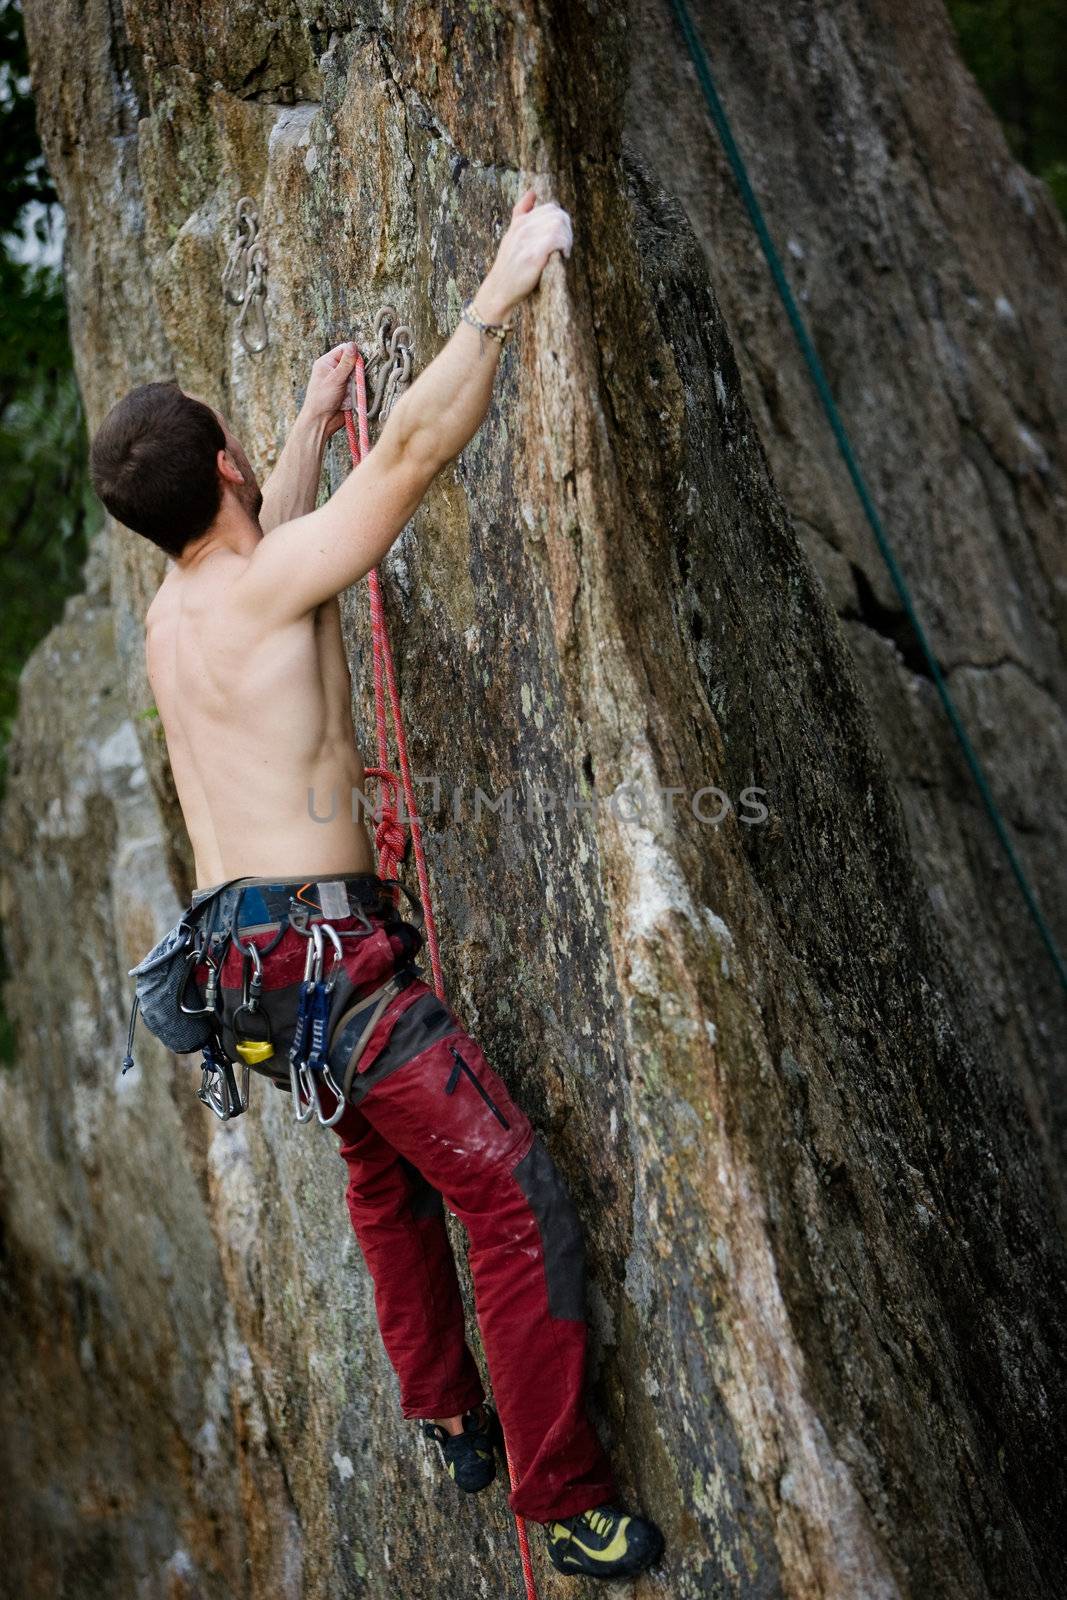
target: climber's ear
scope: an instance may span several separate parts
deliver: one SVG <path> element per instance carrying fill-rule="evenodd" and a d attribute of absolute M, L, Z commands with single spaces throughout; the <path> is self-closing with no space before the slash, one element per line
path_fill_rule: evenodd
<path fill-rule="evenodd" d="M 220 450 L 217 454 L 217 464 L 219 473 L 225 482 L 235 484 L 243 484 L 245 480 L 244 476 L 233 460 L 228 450 Z"/>

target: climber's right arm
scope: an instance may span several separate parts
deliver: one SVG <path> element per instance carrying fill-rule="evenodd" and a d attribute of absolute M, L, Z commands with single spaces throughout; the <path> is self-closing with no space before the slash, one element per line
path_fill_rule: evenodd
<path fill-rule="evenodd" d="M 445 346 L 393 407 L 374 447 L 324 506 L 274 529 L 257 545 L 232 593 L 268 625 L 296 619 L 357 581 L 379 563 L 415 511 L 437 473 L 461 452 L 481 425 L 488 410 L 501 344 L 461 320 Z M 483 322 L 501 322 L 536 286 L 549 256 L 555 249 L 570 254 L 572 233 L 569 215 L 553 202 L 536 207 L 533 189 L 527 191 L 513 209 L 512 220 L 493 266 L 476 295 L 474 309 Z"/>
<path fill-rule="evenodd" d="M 485 338 L 492 349 L 479 354 L 480 333 L 461 321 L 447 345 L 392 408 L 375 445 L 323 506 L 276 527 L 258 543 L 230 595 L 269 627 L 309 613 L 377 566 L 416 510 L 437 473 L 467 444 L 484 420 L 491 394 L 499 347 L 497 340 Z M 440 409 L 449 412 L 447 425 L 436 426 Z"/>

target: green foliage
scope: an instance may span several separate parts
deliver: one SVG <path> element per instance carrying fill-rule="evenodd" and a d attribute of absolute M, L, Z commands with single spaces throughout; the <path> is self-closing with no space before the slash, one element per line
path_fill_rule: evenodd
<path fill-rule="evenodd" d="M 61 614 L 65 598 L 78 588 L 89 534 L 100 517 L 88 487 L 85 425 L 73 372 L 61 276 L 54 267 L 34 263 L 32 257 L 43 252 L 60 220 L 36 132 L 21 17 L 14 0 L 0 0 L 0 486 L 0 608 L 0 787 L 4 779 L 7 746 L 16 709 L 19 673 L 32 650 Z M 0 1064 L 12 1061 L 16 1045 L 8 1020 L 0 1010 Z M 0 946 L 0 981 L 7 975 Z"/>
<path fill-rule="evenodd" d="M 965 60 L 1004 126 L 1009 145 L 1017 159 L 1047 183 L 1061 209 L 1067 215 L 1067 7 L 1062 0 L 949 0 L 949 11 L 957 31 Z"/>
<path fill-rule="evenodd" d="M 43 205 L 53 204 L 55 197 L 45 166 L 36 131 L 32 101 L 28 87 L 28 65 L 19 7 L 10 0 L 0 0 L 0 234 L 7 234 L 20 222 L 25 207 L 34 202 Z"/>
<path fill-rule="evenodd" d="M 0 637 L 0 773 L 16 707 L 18 676 L 28 654 L 61 614 L 64 599 L 78 587 L 87 538 L 99 515 L 88 487 L 84 422 L 72 366 L 61 277 L 55 268 L 19 259 L 46 245 L 59 213 L 36 135 L 21 18 L 12 0 L 0 0 L 0 484 L 0 587 L 4 624 Z"/>
<path fill-rule="evenodd" d="M 0 260 L 0 477 L 4 490 L 0 505 L 0 593 L 3 597 L 3 628 L 0 646 L 0 763 L 16 708 L 18 675 L 30 651 L 60 616 L 65 598 L 77 588 L 85 554 L 87 533 L 98 517 L 88 489 L 83 415 L 71 368 L 62 295 L 52 273 Z"/>

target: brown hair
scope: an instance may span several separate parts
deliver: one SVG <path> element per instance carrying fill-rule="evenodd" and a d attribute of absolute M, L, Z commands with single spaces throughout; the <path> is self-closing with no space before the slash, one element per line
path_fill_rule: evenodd
<path fill-rule="evenodd" d="M 217 515 L 222 497 L 217 465 L 217 453 L 227 448 L 225 433 L 215 413 L 205 404 L 186 395 L 175 382 L 154 382 L 133 389 L 111 409 L 91 443 L 90 468 L 94 489 L 110 513 L 120 522 L 156 543 L 173 557 L 179 556 L 187 543 L 203 534 Z"/>

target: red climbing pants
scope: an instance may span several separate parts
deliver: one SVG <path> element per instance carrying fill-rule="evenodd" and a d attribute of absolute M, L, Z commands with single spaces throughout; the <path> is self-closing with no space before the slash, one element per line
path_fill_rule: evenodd
<path fill-rule="evenodd" d="M 404 1416 L 424 1418 L 455 1416 L 478 1405 L 485 1392 L 465 1338 L 463 1308 L 441 1198 L 467 1228 L 477 1316 L 496 1404 L 509 1446 L 517 1482 L 508 1502 L 515 1512 L 537 1522 L 568 1516 L 616 1497 L 616 1487 L 609 1463 L 585 1412 L 583 1394 L 587 1334 L 583 1300 L 583 1243 L 578 1219 L 550 1155 L 474 1040 L 457 1026 L 373 1086 L 357 1107 L 349 1106 L 336 1129 L 349 1174 L 346 1204 L 373 1281 L 378 1321 L 387 1353 L 398 1374 Z"/>
<path fill-rule="evenodd" d="M 331 969 L 328 1064 L 338 1086 L 346 1089 L 346 1108 L 334 1129 L 348 1170 L 347 1206 L 371 1276 L 382 1339 L 398 1376 L 404 1416 L 429 1419 L 456 1416 L 476 1406 L 485 1395 L 477 1366 L 466 1343 L 461 1295 L 445 1220 L 446 1203 L 467 1229 L 477 1315 L 496 1407 L 508 1442 L 516 1482 L 508 1502 L 515 1512 L 537 1522 L 565 1517 L 617 1497 L 616 1483 L 583 1404 L 587 1336 L 582 1232 L 572 1202 L 544 1144 L 470 1035 L 410 962 L 421 941 L 417 930 L 381 901 L 381 883 L 370 873 L 342 880 L 351 915 L 330 919 L 344 947 Z M 289 1090 L 285 1069 L 308 948 L 307 928 L 294 927 L 300 880 L 247 879 L 223 895 L 204 923 L 219 962 L 223 1046 L 233 1059 L 254 943 L 262 969 L 261 1011 L 270 1021 L 276 1054 L 262 1071 Z M 338 1102 L 323 1088 L 327 1115 Z"/>

